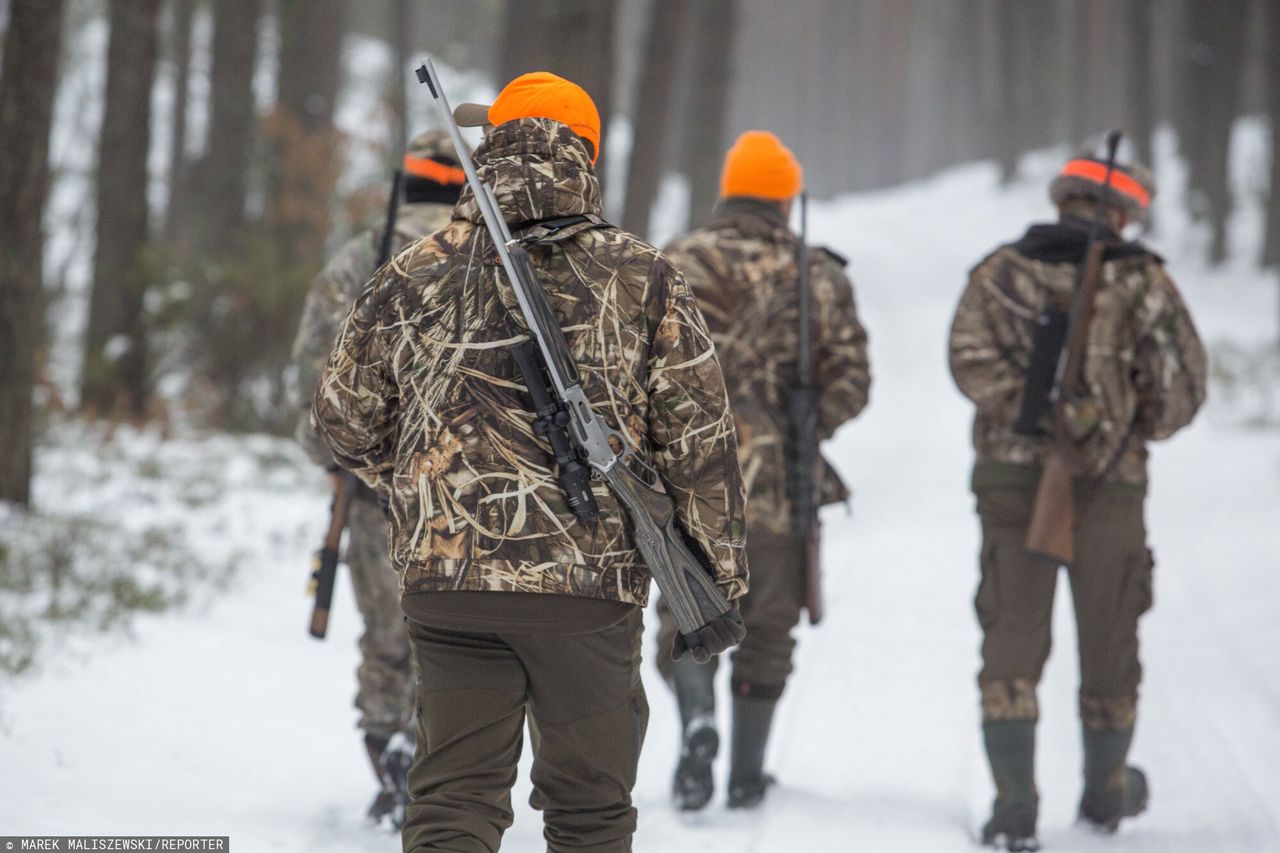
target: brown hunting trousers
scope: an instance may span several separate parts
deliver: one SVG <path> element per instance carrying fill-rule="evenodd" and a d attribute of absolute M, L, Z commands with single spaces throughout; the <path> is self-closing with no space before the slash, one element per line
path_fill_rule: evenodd
<path fill-rule="evenodd" d="M 1153 559 L 1147 546 L 1143 509 L 1146 486 L 1118 483 L 1091 484 L 1076 482 L 1075 560 L 1067 569 L 1076 620 L 1081 681 L 1079 691 L 1080 715 L 1085 727 L 1099 732 L 1131 729 L 1135 716 L 1141 672 L 1137 627 L 1140 616 L 1151 607 Z M 1059 568 L 1027 553 L 1024 544 L 1039 474 L 1037 467 L 985 462 L 974 467 L 973 484 L 982 531 L 981 580 L 974 603 L 983 632 L 981 672 L 978 677 L 984 722 L 1039 719 L 1036 689 L 1051 646 L 1051 621 Z"/>

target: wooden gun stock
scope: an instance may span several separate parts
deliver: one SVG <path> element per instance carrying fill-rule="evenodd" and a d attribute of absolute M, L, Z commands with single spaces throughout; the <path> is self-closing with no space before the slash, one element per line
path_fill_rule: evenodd
<path fill-rule="evenodd" d="M 1037 489 L 1025 545 L 1030 554 L 1052 561 L 1056 565 L 1070 565 L 1074 558 L 1074 497 L 1072 475 L 1066 460 L 1060 450 L 1053 448 L 1046 455 Z"/>
<path fill-rule="evenodd" d="M 337 570 L 341 538 L 347 523 L 350 505 L 357 488 L 357 481 L 354 475 L 345 473 L 334 495 L 329 525 L 322 547 L 314 555 L 309 591 L 315 596 L 309 630 L 310 635 L 318 639 L 325 639 Z"/>
<path fill-rule="evenodd" d="M 803 578 L 804 590 L 804 606 L 808 614 L 808 620 L 811 625 L 818 625 L 824 616 L 824 603 L 822 585 L 822 574 L 820 558 L 820 523 L 815 517 L 804 543 L 804 558 L 805 562 Z"/>

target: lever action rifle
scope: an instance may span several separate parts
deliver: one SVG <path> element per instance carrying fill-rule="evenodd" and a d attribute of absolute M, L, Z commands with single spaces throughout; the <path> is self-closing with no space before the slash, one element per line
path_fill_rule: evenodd
<path fill-rule="evenodd" d="M 513 348 L 513 357 L 534 402 L 534 432 L 547 438 L 558 465 L 558 478 L 576 518 L 589 523 L 600 515 L 591 487 L 592 474 L 606 481 L 628 514 L 638 549 L 669 606 L 693 658 L 700 663 L 741 640 L 746 633 L 736 609 L 726 601 L 686 543 L 670 496 L 645 482 L 625 464 L 633 457 L 626 435 L 607 426 L 588 401 L 567 342 L 525 249 L 512 237 L 491 188 L 479 180 L 470 158 L 462 157 L 462 166 L 532 339 Z M 461 152 L 467 149 L 433 65 L 429 59 L 415 72 L 441 106 L 454 147 Z M 717 630 L 727 626 L 733 642 Z"/>
<path fill-rule="evenodd" d="M 1083 369 L 1089 333 L 1102 276 L 1102 263 L 1107 244 L 1104 232 L 1104 217 L 1110 200 L 1111 182 L 1121 132 L 1115 129 L 1108 134 L 1105 176 L 1099 202 L 1091 225 L 1084 260 L 1080 266 L 1069 315 L 1051 304 L 1037 317 L 1031 358 L 1025 381 L 1021 410 L 1014 427 L 1016 433 L 1033 438 L 1045 435 L 1039 423 L 1048 410 L 1052 425 L 1025 543 L 1028 553 L 1050 560 L 1055 565 L 1070 565 L 1074 559 L 1074 503 L 1075 445 L 1069 425 L 1069 410 L 1079 402 L 1084 383 Z"/>
<path fill-rule="evenodd" d="M 359 486 L 357 478 L 349 472 L 343 471 L 331 504 L 330 522 L 321 548 L 313 556 L 309 592 L 315 597 L 308 633 L 318 639 L 325 639 L 339 559 L 339 551 L 342 535 L 346 527 L 351 503 Z M 394 245 L 394 235 L 404 175 L 402 170 L 396 169 L 393 175 L 392 187 L 389 195 L 384 230 L 381 236 L 376 270 L 389 261 Z"/>
<path fill-rule="evenodd" d="M 793 455 L 790 473 L 793 520 L 793 531 L 804 540 L 803 586 L 805 606 L 810 624 L 818 625 L 823 615 L 820 554 L 820 526 L 816 493 L 817 435 L 818 414 L 816 389 L 813 382 L 810 268 L 810 256 L 807 238 L 807 194 L 800 194 L 800 244 L 798 250 L 798 342 L 796 384 L 789 397 L 789 417 L 792 434 Z"/>

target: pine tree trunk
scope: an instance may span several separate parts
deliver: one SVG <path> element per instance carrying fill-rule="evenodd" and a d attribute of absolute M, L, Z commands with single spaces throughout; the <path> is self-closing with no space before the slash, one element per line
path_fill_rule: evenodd
<path fill-rule="evenodd" d="M 42 225 L 49 178 L 48 154 L 53 100 L 56 87 L 63 12 L 61 0 L 12 0 L 3 47 L 3 67 L 0 71 L 0 152 L 0 221 L 0 323 L 0 448 L 0 500 L 26 505 L 30 497 L 33 419 L 32 395 L 43 324 L 42 272 L 44 235 Z"/>
<path fill-rule="evenodd" d="M 1273 5 L 1270 10 L 1269 31 L 1267 58 L 1267 106 L 1271 127 L 1271 165 L 1266 220 L 1266 232 L 1263 261 L 1267 265 L 1280 264 L 1280 9 Z"/>
<path fill-rule="evenodd" d="M 170 155 L 168 173 L 168 198 L 165 214 L 164 232 L 167 245 L 173 245 L 180 232 L 180 219 L 187 173 L 185 144 L 187 131 L 187 116 L 192 29 L 194 8 L 194 0 L 173 0 L 170 4 L 171 24 L 171 62 L 173 69 L 173 86 L 174 92 L 171 121 Z"/>
<path fill-rule="evenodd" d="M 126 411 L 136 417 L 144 415 L 147 399 L 147 345 L 142 305 L 149 278 L 146 250 L 148 238 L 147 160 L 149 137 L 151 92 L 156 59 L 159 0 L 112 0 L 110 7 L 110 33 L 105 110 L 99 148 L 96 244 L 82 383 L 81 405 L 84 410 L 114 414 Z"/>
<path fill-rule="evenodd" d="M 1127 10 L 1128 60 L 1126 98 L 1127 132 L 1137 160 L 1148 167 L 1152 166 L 1152 138 L 1154 130 L 1154 94 L 1152 78 L 1152 0 L 1130 0 Z"/>
<path fill-rule="evenodd" d="M 247 181 L 255 120 L 252 83 L 257 53 L 257 29 L 262 0 L 219 0 L 213 7 L 212 65 L 210 76 L 209 123 L 204 156 L 191 169 L 191 187 L 194 199 L 190 206 L 191 243 L 198 256 L 221 257 L 235 251 L 235 243 L 244 230 Z"/>
<path fill-rule="evenodd" d="M 1197 42 L 1193 59 L 1197 67 L 1197 91 L 1203 98 L 1188 105 L 1199 103 L 1200 143 L 1189 164 L 1190 184 L 1198 192 L 1211 229 L 1209 260 L 1215 264 L 1222 262 L 1227 254 L 1227 224 L 1232 205 L 1229 177 L 1229 153 L 1231 134 L 1241 104 L 1243 63 L 1248 27 L 1249 0 L 1216 0 L 1212 3 L 1191 2 L 1189 32 Z"/>
<path fill-rule="evenodd" d="M 692 30 L 695 48 L 691 79 L 691 90 L 686 121 L 690 129 L 689 163 L 690 197 L 690 223 L 695 226 L 705 222 L 711 214 L 719 194 L 719 177 L 726 146 L 726 126 L 733 67 L 736 21 L 736 0 L 700 0 L 696 3 Z"/>
<path fill-rule="evenodd" d="M 651 212 L 664 171 L 669 109 L 687 20 L 685 0 L 656 0 L 653 7 L 640 77 L 640 85 L 633 123 L 633 145 L 628 168 L 623 227 L 642 236 L 648 233 Z"/>
<path fill-rule="evenodd" d="M 397 155 L 401 153 L 409 138 L 408 109 L 408 92 L 407 77 L 409 65 L 413 58 L 413 46 L 410 42 L 412 29 L 412 7 L 411 0 L 395 0 L 393 7 L 393 23 L 395 30 L 393 37 L 394 63 L 391 91 L 392 107 L 396 116 L 395 137 L 392 142 L 392 153 Z"/>
<path fill-rule="evenodd" d="M 340 79 L 341 46 L 345 28 L 342 0 L 282 0 L 280 11 L 281 48 L 278 104 L 267 125 L 273 149 L 272 208 L 270 215 L 284 266 L 307 279 L 318 269 L 329 229 L 329 200 L 337 178 L 337 140 L 332 121 Z"/>

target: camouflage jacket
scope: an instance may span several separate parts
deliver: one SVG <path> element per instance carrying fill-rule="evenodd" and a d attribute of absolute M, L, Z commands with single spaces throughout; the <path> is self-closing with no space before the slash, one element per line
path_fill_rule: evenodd
<path fill-rule="evenodd" d="M 312 429 L 310 416 L 311 402 L 321 374 L 342 325 L 357 297 L 376 271 L 383 227 L 356 236 L 345 243 L 313 281 L 307 295 L 301 322 L 293 346 L 293 360 L 297 373 L 297 387 L 306 403 L 295 432 L 296 438 L 316 464 L 327 466 L 332 464 L 332 455 Z M 409 243 L 446 225 L 452 215 L 452 206 L 432 203 L 416 204 L 402 203 L 397 211 L 395 231 L 392 243 L 394 253 Z"/>
<path fill-rule="evenodd" d="M 646 604 L 651 581 L 617 501 L 602 482 L 593 486 L 602 517 L 591 525 L 575 520 L 556 481 L 550 447 L 531 431 L 531 404 L 509 350 L 528 335 L 469 187 L 464 191 L 449 225 L 406 248 L 379 273 L 346 320 L 317 390 L 313 414 L 317 429 L 343 465 L 390 497 L 392 561 L 402 573 L 401 594 L 439 590 L 497 590 L 566 594 Z M 709 560 L 718 585 L 730 599 L 746 592 L 743 489 L 723 378 L 703 318 L 677 269 L 655 249 L 620 229 L 586 223 L 557 232 L 555 240 L 528 247 L 582 373 L 584 391 L 604 420 L 626 433 L 638 454 L 657 469 L 686 531 Z M 540 220 L 600 212 L 600 189 L 583 142 L 566 127 L 546 119 L 521 119 L 492 129 L 475 155 L 480 177 L 494 188 L 504 217 L 517 235 Z"/>
<path fill-rule="evenodd" d="M 1158 256 L 1136 243 L 1126 243 L 1111 234 L 1083 367 L 1085 395 L 1079 420 L 1072 427 L 1082 476 L 1136 484 L 1146 483 L 1147 442 L 1168 437 L 1191 421 L 1206 394 L 1206 355 L 1187 308 Z M 999 248 L 972 271 L 953 320 L 950 336 L 950 368 L 958 387 L 977 406 L 972 435 L 978 461 L 1039 465 L 1048 439 L 1020 437 L 1012 428 L 1020 409 L 1026 371 L 1031 357 L 1034 320 L 1050 302 L 1068 310 L 1077 273 L 1087 242 L 1087 223 L 1066 218 L 1061 224 L 1033 226 L 1020 241 Z"/>
<path fill-rule="evenodd" d="M 788 390 L 795 386 L 798 358 L 798 240 L 776 206 L 749 199 L 731 199 L 721 204 L 712 223 L 674 241 L 664 250 L 686 276 L 705 315 L 727 381 L 739 442 L 739 459 L 748 491 L 748 531 L 765 529 L 781 535 L 792 528 L 787 465 L 793 440 L 788 419 Z M 829 251 L 817 248 L 810 253 L 811 311 L 813 326 L 813 378 L 819 394 L 818 439 L 828 439 L 840 425 L 858 415 L 868 402 L 870 379 L 866 334 L 857 316 L 852 285 L 843 272 L 844 261 Z M 822 504 L 843 500 L 849 495 L 832 468 L 823 460 L 818 474 Z"/>

